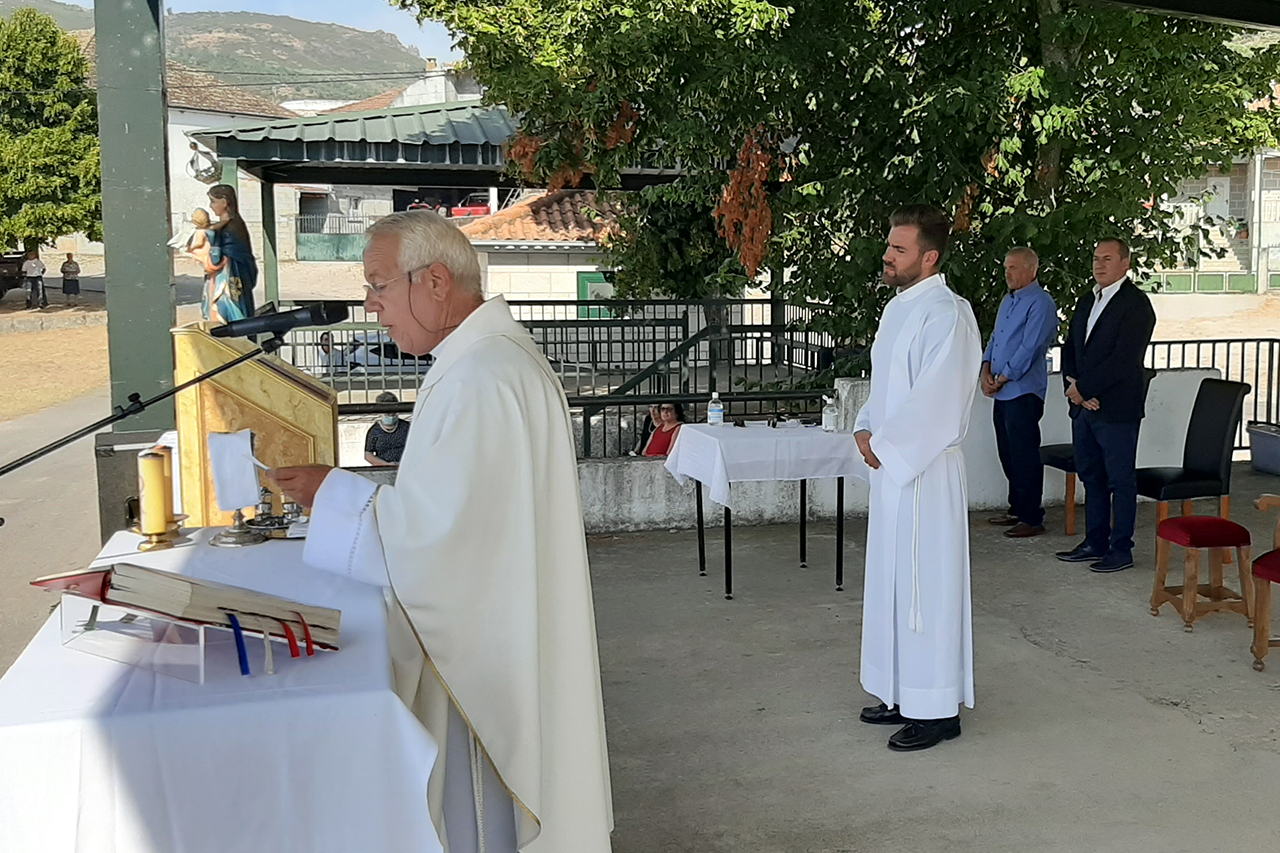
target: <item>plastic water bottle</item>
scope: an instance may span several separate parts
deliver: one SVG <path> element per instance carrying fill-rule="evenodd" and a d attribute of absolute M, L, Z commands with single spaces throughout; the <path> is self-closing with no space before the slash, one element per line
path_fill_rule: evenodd
<path fill-rule="evenodd" d="M 822 414 L 821 427 L 824 432 L 833 432 L 837 430 L 838 411 L 833 398 L 825 395 L 823 397 L 825 404 L 822 410 Z"/>
<path fill-rule="evenodd" d="M 724 421 L 724 406 L 719 397 L 719 392 L 713 392 L 712 396 L 707 408 L 707 421 L 708 425 L 717 426 L 723 425 Z"/>

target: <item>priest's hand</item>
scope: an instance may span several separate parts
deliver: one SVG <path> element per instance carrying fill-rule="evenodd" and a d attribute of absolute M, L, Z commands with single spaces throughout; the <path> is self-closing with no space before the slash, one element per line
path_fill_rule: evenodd
<path fill-rule="evenodd" d="M 1098 411 L 1100 408 L 1100 401 L 1096 398 L 1091 398 L 1084 401 L 1081 405 L 1086 409 L 1092 411 Z"/>
<path fill-rule="evenodd" d="M 874 470 L 878 470 L 881 466 L 880 461 L 871 448 L 870 443 L 872 436 L 871 432 L 866 430 L 862 430 L 855 433 L 854 437 L 861 454 L 868 467 Z"/>
<path fill-rule="evenodd" d="M 272 469 L 266 473 L 281 489 L 284 494 L 307 509 L 313 506 L 316 494 L 328 473 L 332 470 L 331 466 L 319 465 L 305 465 Z"/>

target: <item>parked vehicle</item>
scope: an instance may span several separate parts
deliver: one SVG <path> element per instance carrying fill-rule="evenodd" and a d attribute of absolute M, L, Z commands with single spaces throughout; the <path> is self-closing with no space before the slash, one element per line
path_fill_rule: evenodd
<path fill-rule="evenodd" d="M 382 331 L 355 332 L 345 347 L 346 355 L 346 370 L 352 374 L 367 373 L 423 373 L 430 367 L 431 361 L 429 356 L 417 357 L 402 353 L 386 332 Z"/>
<path fill-rule="evenodd" d="M 22 288 L 24 282 L 22 271 L 22 266 L 26 256 L 23 251 L 9 251 L 0 255 L 0 298 L 9 290 Z"/>
<path fill-rule="evenodd" d="M 485 216 L 492 212 L 487 191 L 469 194 L 460 204 L 450 208 L 450 215 L 454 217 Z"/>

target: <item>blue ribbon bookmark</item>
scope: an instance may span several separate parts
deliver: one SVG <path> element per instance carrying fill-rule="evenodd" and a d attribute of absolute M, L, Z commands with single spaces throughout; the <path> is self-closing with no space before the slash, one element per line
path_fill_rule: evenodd
<path fill-rule="evenodd" d="M 242 629 L 238 619 L 234 613 L 227 612 L 227 615 L 233 630 L 237 651 L 241 673 L 244 677 L 250 675 L 250 669 L 245 641 Z"/>

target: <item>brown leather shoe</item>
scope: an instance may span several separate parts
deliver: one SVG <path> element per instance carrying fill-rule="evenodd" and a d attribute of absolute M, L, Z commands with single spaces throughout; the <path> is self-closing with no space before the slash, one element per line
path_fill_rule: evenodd
<path fill-rule="evenodd" d="M 1044 534 L 1047 530 L 1043 525 L 1037 526 L 1032 526 L 1022 522 L 1018 522 L 1015 526 L 1005 531 L 1003 535 L 1009 538 L 1029 538 Z"/>
<path fill-rule="evenodd" d="M 1007 527 L 1015 525 L 1020 522 L 1016 516 L 1005 514 L 988 518 L 987 522 L 994 526 L 1003 526 Z"/>

